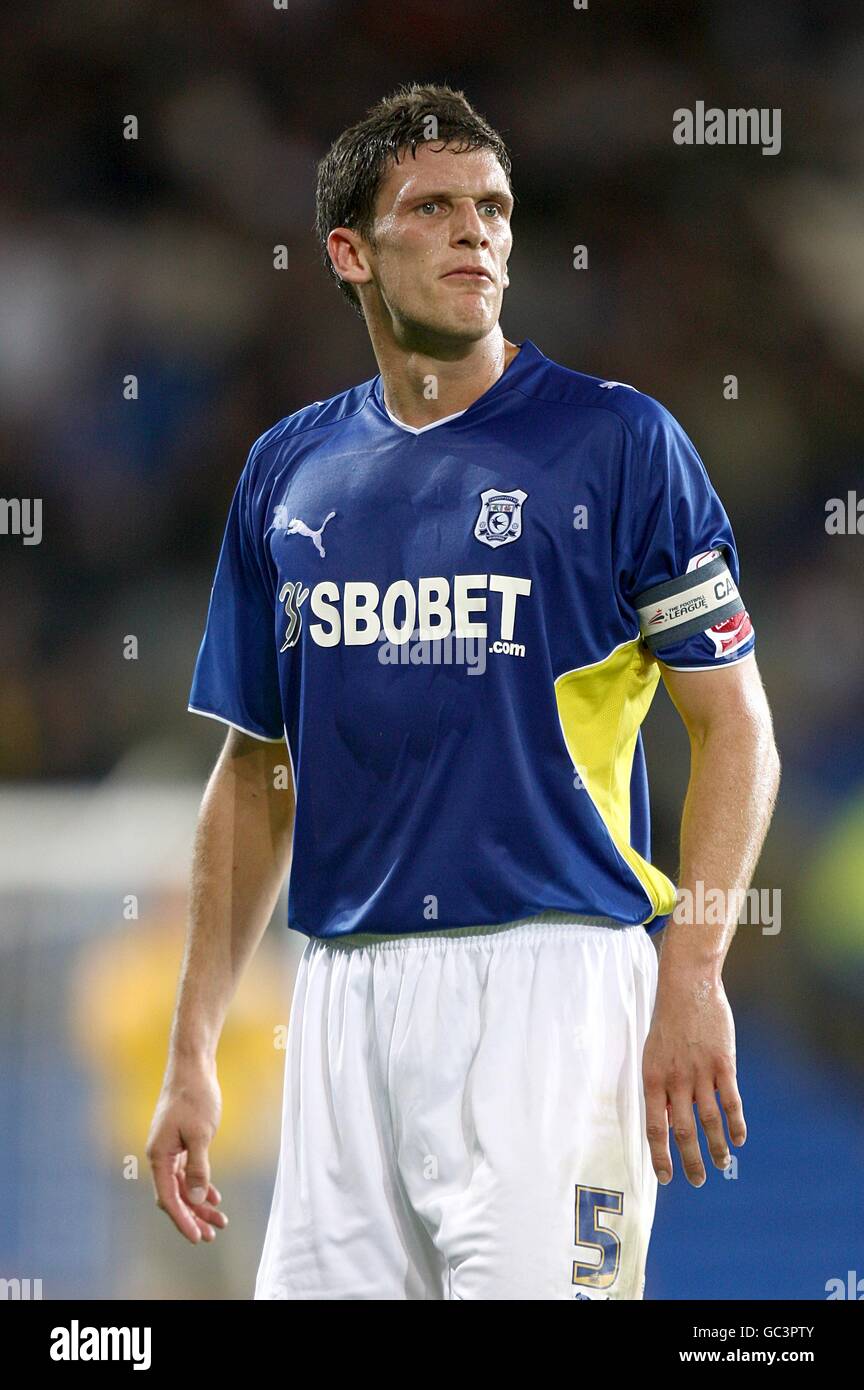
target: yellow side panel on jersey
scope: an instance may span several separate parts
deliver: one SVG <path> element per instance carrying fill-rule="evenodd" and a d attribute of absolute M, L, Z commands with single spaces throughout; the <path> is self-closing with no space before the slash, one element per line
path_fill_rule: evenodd
<path fill-rule="evenodd" d="M 642 857 L 630 844 L 630 781 L 638 730 L 650 707 L 659 679 L 659 668 L 639 638 L 621 645 L 600 662 L 565 673 L 554 682 L 560 722 L 570 757 L 612 840 L 648 895 L 653 910 L 643 921 L 672 911 L 676 901 L 676 887 L 662 872 Z"/>

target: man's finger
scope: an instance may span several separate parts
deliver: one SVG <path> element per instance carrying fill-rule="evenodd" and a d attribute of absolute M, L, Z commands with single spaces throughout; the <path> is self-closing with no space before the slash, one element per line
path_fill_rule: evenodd
<path fill-rule="evenodd" d="M 227 1216 L 209 1203 L 205 1203 L 192 1208 L 192 1214 L 197 1221 L 202 1221 L 223 1230 L 229 1223 Z"/>
<path fill-rule="evenodd" d="M 206 1140 L 190 1136 L 188 1143 L 188 1155 L 182 1177 L 181 1189 L 191 1205 L 198 1206 L 207 1200 L 207 1195 L 211 1184 Z"/>
<path fill-rule="evenodd" d="M 673 1171 L 669 1143 L 666 1088 L 655 1081 L 646 1081 L 644 1087 L 646 1110 L 646 1134 L 648 1141 L 654 1170 L 659 1182 L 666 1185 L 671 1179 Z"/>
<path fill-rule="evenodd" d="M 195 1213 L 195 1217 L 201 1236 L 202 1242 L 212 1243 L 216 1237 L 216 1231 L 214 1227 Z"/>
<path fill-rule="evenodd" d="M 671 1125 L 676 1144 L 679 1150 L 687 1179 L 694 1186 L 702 1186 L 706 1177 L 693 1110 L 693 1093 L 692 1086 L 677 1090 L 671 1098 Z"/>
<path fill-rule="evenodd" d="M 697 1096 L 697 1107 L 700 1121 L 707 1140 L 709 1150 L 714 1166 L 722 1170 L 729 1166 L 730 1156 L 723 1123 L 722 1113 L 716 1101 L 713 1089 L 709 1091 L 706 1086 L 700 1090 Z"/>
<path fill-rule="evenodd" d="M 725 1113 L 731 1142 L 737 1146 L 743 1145 L 746 1139 L 747 1132 L 741 1097 L 738 1089 L 735 1071 L 730 1064 L 719 1069 L 716 1078 L 716 1085 L 720 1098 L 720 1102 Z"/>
<path fill-rule="evenodd" d="M 168 1215 L 178 1229 L 191 1243 L 198 1244 L 202 1237 L 199 1226 L 180 1195 L 175 1167 L 175 1155 L 154 1155 L 150 1160 L 157 1205 Z"/>

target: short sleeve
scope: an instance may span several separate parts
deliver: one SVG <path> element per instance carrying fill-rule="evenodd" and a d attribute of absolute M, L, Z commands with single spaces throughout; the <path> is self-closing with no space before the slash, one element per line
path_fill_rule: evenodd
<path fill-rule="evenodd" d="M 251 472 L 257 445 L 251 452 L 232 498 L 211 592 L 206 625 L 194 672 L 188 707 L 191 712 L 212 716 L 260 739 L 282 742 L 284 735 L 275 633 L 275 600 L 263 553 L 263 529 L 256 525 L 251 495 Z"/>
<path fill-rule="evenodd" d="M 739 589 L 739 559 L 729 518 L 690 439 L 672 415 L 649 397 L 650 408 L 633 433 L 635 455 L 628 530 L 630 551 L 625 568 L 625 597 L 637 616 L 641 637 L 654 656 L 673 669 L 704 669 L 742 659 L 754 650 L 755 633 Z"/>

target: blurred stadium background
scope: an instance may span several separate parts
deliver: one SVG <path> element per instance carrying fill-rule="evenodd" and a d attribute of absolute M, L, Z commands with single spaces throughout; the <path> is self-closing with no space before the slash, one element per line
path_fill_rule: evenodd
<path fill-rule="evenodd" d="M 739 1076 L 750 1132 L 733 1181 L 713 1170 L 699 1192 L 677 1177 L 659 1196 L 646 1297 L 824 1299 L 828 1279 L 864 1276 L 861 1176 L 864 1031 L 864 685 L 861 536 L 825 534 L 825 501 L 864 488 L 864 32 L 855 0 L 599 4 L 467 0 L 184 0 L 38 0 L 3 19 L 7 134 L 1 202 L 0 496 L 44 499 L 42 544 L 0 534 L 0 1277 L 43 1280 L 43 1297 L 249 1298 L 264 1232 L 276 1160 L 283 1056 L 273 1039 L 287 1019 L 299 938 L 285 931 L 283 901 L 231 1013 L 219 1057 L 225 1113 L 211 1159 L 232 1225 L 211 1247 L 192 1251 L 155 1208 L 143 1149 L 161 1077 L 183 935 L 186 875 L 198 801 L 225 731 L 185 710 L 228 500 L 251 442 L 276 419 L 376 373 L 365 332 L 319 268 L 312 230 L 315 163 L 339 131 L 402 81 L 450 81 L 511 141 L 518 204 L 504 332 L 577 369 L 631 383 L 664 401 L 692 436 L 733 519 L 785 771 L 779 811 L 754 884 L 783 894 L 780 932 L 742 924 L 725 971 L 738 1026 Z M 674 874 L 687 741 L 662 690 L 646 725 L 657 861 Z M 782 152 L 772 158 L 751 147 L 676 147 L 671 137 L 674 109 L 706 105 L 782 109 Z M 571 269 L 573 245 L 589 246 L 589 269 Z M 123 399 L 127 374 L 139 378 L 139 400 Z M 738 376 L 739 399 L 723 399 L 726 375 Z M 140 122 L 136 141 L 122 138 L 129 114 Z M 275 246 L 287 246 L 287 269 L 274 270 Z"/>

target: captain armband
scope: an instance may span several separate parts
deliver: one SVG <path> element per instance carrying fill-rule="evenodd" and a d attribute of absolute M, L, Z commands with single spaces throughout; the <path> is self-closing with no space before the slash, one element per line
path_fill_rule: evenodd
<path fill-rule="evenodd" d="M 725 560 L 720 554 L 676 579 L 663 582 L 643 591 L 634 599 L 642 638 L 653 653 L 710 628 L 715 628 L 742 612 L 744 604 Z"/>

